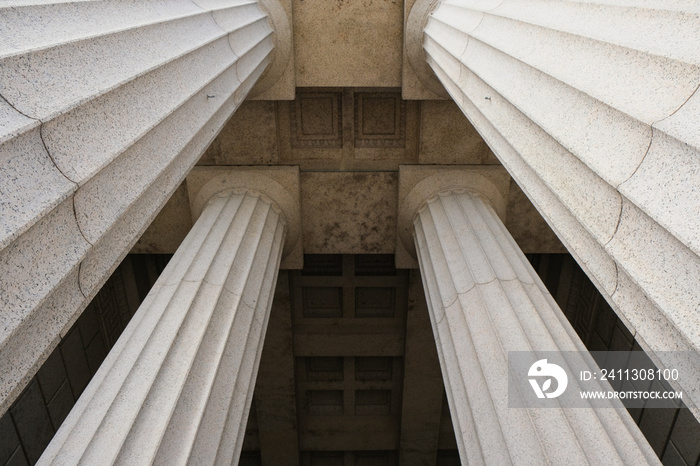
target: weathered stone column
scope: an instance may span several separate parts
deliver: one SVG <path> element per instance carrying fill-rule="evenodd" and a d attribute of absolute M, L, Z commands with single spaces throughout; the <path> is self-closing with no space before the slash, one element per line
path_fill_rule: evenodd
<path fill-rule="evenodd" d="M 214 179 L 213 195 L 190 232 L 83 394 L 40 460 L 40 464 L 185 464 L 233 464 L 240 453 L 280 262 L 286 237 L 288 249 L 298 235 L 298 208 L 284 208 L 297 199 L 270 179 L 265 193 L 277 193 L 274 200 L 264 194 L 244 188 L 218 189 L 227 187 Z"/>
<path fill-rule="evenodd" d="M 178 186 L 221 128 L 258 82 L 269 87 L 283 72 L 290 58 L 291 34 L 285 13 L 278 1 L 202 0 L 159 0 L 144 2 L 105 0 L 98 2 L 4 2 L 0 9 L 0 292 L 0 413 L 4 412 L 99 289 Z"/>
<path fill-rule="evenodd" d="M 523 0 L 418 1 L 410 13 L 406 41 L 410 63 L 432 90 L 441 83 L 592 280 L 635 333 L 635 337 L 659 365 L 681 370 L 686 381 L 684 401 L 700 419 L 700 368 L 695 361 L 700 347 L 700 172 L 700 132 L 696 131 L 700 113 L 700 64 L 698 4 L 656 1 L 599 2 Z M 673 361 L 670 351 L 683 352 L 689 357 Z"/>
<path fill-rule="evenodd" d="M 562 408 L 509 408 L 508 375 L 508 351 L 586 351 L 583 345 L 488 201 L 473 192 L 454 188 L 434 194 L 439 188 L 428 178 L 403 200 L 403 207 L 421 206 L 414 210 L 413 235 L 456 436 L 463 464 L 636 464 L 659 463 L 655 454 L 619 401 L 609 405 L 620 409 Z M 427 196 L 420 206 L 419 196 Z"/>

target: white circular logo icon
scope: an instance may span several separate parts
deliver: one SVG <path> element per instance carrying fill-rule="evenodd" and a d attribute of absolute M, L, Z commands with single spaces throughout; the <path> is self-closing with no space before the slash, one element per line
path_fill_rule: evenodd
<path fill-rule="evenodd" d="M 566 389 L 568 382 L 567 372 L 558 365 L 552 363 L 548 363 L 546 359 L 541 359 L 532 364 L 528 372 L 528 377 L 536 377 L 528 379 L 538 398 L 555 398 L 561 395 Z M 552 379 L 555 379 L 557 383 L 554 391 L 549 391 L 552 387 Z M 537 380 L 544 379 L 541 386 Z"/>

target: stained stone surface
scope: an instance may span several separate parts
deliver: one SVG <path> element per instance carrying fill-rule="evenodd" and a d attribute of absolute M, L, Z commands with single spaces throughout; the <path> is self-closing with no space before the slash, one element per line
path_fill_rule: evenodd
<path fill-rule="evenodd" d="M 393 172 L 371 172 L 339 173 L 307 172 L 301 174 L 302 223 L 304 224 L 304 249 L 306 253 L 393 253 L 396 223 L 397 174 Z"/>
<path fill-rule="evenodd" d="M 275 103 L 266 101 L 246 101 L 239 108 L 214 141 L 207 149 L 197 165 L 276 165 L 279 160 L 278 142 L 276 137 L 277 129 Z"/>
<path fill-rule="evenodd" d="M 402 48 L 403 35 L 402 24 L 403 7 L 401 2 L 388 1 L 326 0 L 293 0 L 293 24 L 295 51 L 296 85 L 300 87 L 334 87 L 347 86 L 370 87 L 398 87 L 401 83 Z"/>
<path fill-rule="evenodd" d="M 451 101 L 423 101 L 421 105 L 421 114 L 419 164 L 455 164 L 459 165 L 500 164 L 494 156 L 488 146 L 455 104 Z"/>

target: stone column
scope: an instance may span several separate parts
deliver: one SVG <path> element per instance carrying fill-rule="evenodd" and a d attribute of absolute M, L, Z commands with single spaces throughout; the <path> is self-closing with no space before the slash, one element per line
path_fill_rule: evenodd
<path fill-rule="evenodd" d="M 40 464 L 185 464 L 231 464 L 236 462 L 240 453 L 284 243 L 291 240 L 296 227 L 289 228 L 289 220 L 298 223 L 298 212 L 281 211 L 277 203 L 265 195 L 248 189 L 234 188 L 214 193 L 197 221 L 41 458 Z M 280 205 L 284 206 L 288 199 L 281 199 Z"/>
<path fill-rule="evenodd" d="M 599 289 L 659 365 L 679 369 L 684 375 L 685 402 L 700 419 L 700 371 L 696 356 L 700 350 L 700 191 L 700 133 L 696 130 L 700 114 L 700 54 L 698 46 L 700 23 L 697 4 L 654 1 L 599 2 L 522 0 L 466 0 L 458 2 L 425 0 L 417 2 L 410 13 L 406 41 L 410 62 L 429 88 L 444 87 Z M 684 352 L 688 357 L 675 360 L 663 351 Z"/>
<path fill-rule="evenodd" d="M 140 2 L 106 0 L 98 2 L 4 2 L 0 10 L 0 244 L 0 413 L 4 412 L 82 311 L 169 198 L 228 119 L 258 82 L 270 86 L 285 68 L 290 55 L 291 35 L 285 14 L 276 1 L 202 0 L 159 0 Z"/>
<path fill-rule="evenodd" d="M 609 405 L 619 409 L 563 408 L 516 409 L 508 407 L 508 351 L 586 351 L 583 345 L 488 201 L 470 191 L 450 189 L 431 196 L 414 212 L 413 231 L 416 249 L 461 459 L 464 464 L 636 464 L 658 463 L 658 459 L 620 402 Z M 416 189 L 404 205 L 415 204 Z"/>

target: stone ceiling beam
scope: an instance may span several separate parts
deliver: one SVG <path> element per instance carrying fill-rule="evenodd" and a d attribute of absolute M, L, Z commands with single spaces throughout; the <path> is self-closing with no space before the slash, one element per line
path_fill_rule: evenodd
<path fill-rule="evenodd" d="M 440 371 L 440 366 L 433 336 L 425 295 L 418 273 L 415 269 L 411 274 L 409 286 L 409 298 L 406 321 L 406 348 L 404 356 L 404 374 L 402 399 L 401 434 L 399 453 L 399 464 L 433 466 L 437 460 L 444 387 Z"/>
<path fill-rule="evenodd" d="M 290 466 L 299 466 L 299 454 L 298 423 L 294 374 L 294 363 L 291 301 L 289 279 L 289 274 L 284 272 L 279 276 L 271 311 L 265 344 L 261 357 L 261 362 L 255 392 L 261 462 L 262 466 L 274 466 L 282 464 Z"/>

